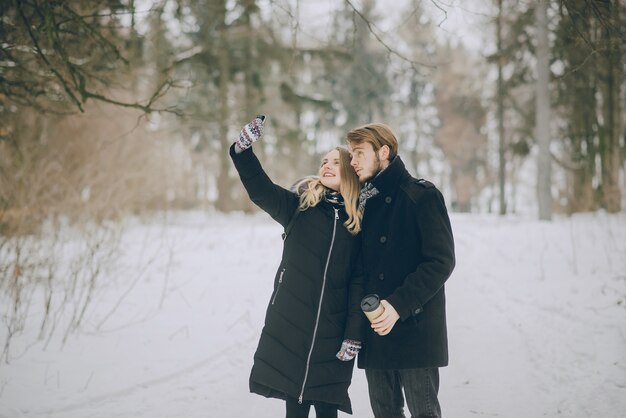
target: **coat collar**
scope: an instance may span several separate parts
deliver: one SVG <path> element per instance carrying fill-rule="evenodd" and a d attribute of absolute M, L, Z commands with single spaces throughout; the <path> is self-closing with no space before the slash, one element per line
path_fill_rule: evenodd
<path fill-rule="evenodd" d="M 316 206 L 325 214 L 330 218 L 333 218 L 335 213 L 334 209 L 338 209 L 339 216 L 343 223 L 347 216 L 344 205 L 336 205 L 324 199 L 322 199 Z"/>
<path fill-rule="evenodd" d="M 399 155 L 397 155 L 387 167 L 373 178 L 371 182 L 381 193 L 390 193 L 397 189 L 404 178 L 410 178 L 410 175 L 406 169 L 404 164 Z"/>

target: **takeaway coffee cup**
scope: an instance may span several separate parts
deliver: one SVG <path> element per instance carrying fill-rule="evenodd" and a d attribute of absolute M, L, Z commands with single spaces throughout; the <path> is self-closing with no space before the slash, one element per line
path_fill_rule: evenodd
<path fill-rule="evenodd" d="M 364 297 L 361 302 L 361 308 L 368 319 L 372 322 L 381 315 L 384 311 L 384 307 L 380 303 L 380 297 L 376 294 L 369 294 Z"/>

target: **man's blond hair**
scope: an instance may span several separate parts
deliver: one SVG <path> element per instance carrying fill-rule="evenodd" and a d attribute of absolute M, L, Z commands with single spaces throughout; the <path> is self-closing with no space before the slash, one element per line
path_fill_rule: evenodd
<path fill-rule="evenodd" d="M 398 152 L 398 142 L 396 137 L 390 127 L 382 123 L 371 123 L 353 129 L 348 132 L 346 136 L 347 142 L 352 146 L 364 143 L 370 143 L 376 153 L 386 144 L 389 148 L 389 161 L 393 160 Z"/>

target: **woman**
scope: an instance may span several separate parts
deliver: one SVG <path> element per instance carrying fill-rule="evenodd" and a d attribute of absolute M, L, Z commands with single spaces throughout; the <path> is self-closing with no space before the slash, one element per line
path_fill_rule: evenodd
<path fill-rule="evenodd" d="M 307 178 L 295 188 L 296 192 L 287 190 L 273 183 L 265 173 L 251 148 L 252 143 L 261 138 L 265 116 L 261 115 L 244 127 L 237 141 L 230 149 L 230 155 L 251 200 L 285 228 L 283 256 L 274 280 L 274 290 L 270 299 L 250 378 L 250 391 L 268 397 L 285 399 L 287 418 L 308 417 L 310 406 L 314 406 L 318 418 L 336 418 L 338 409 L 351 414 L 351 406 L 347 391 L 351 381 L 354 359 L 359 349 L 363 328 L 363 315 L 360 310 L 360 301 L 363 295 L 362 276 L 355 274 L 360 246 L 359 237 L 361 215 L 358 209 L 359 181 L 350 164 L 350 156 L 346 149 L 339 147 L 332 150 L 323 157 L 319 171 L 319 178 Z"/>

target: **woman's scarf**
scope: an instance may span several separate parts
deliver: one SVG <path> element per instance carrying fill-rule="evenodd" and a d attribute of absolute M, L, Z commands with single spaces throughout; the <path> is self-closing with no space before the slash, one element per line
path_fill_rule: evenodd
<path fill-rule="evenodd" d="M 343 197 L 340 192 L 327 188 L 325 188 L 324 199 L 326 201 L 334 206 L 343 206 L 345 205 Z"/>

